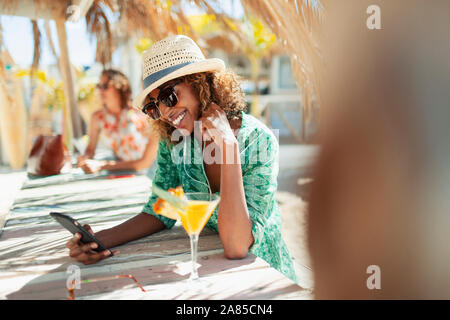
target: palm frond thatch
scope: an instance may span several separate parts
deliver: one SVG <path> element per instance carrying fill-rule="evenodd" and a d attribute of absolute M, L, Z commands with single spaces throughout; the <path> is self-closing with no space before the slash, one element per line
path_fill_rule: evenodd
<path fill-rule="evenodd" d="M 169 1 L 160 1 L 126 0 L 118 0 L 118 11 L 120 16 L 118 25 L 121 33 L 126 35 L 132 33 L 147 37 L 153 40 L 159 40 L 171 34 L 179 33 L 180 29 L 195 38 L 195 35 L 186 18 L 181 7 L 181 1 L 177 0 Z"/>
<path fill-rule="evenodd" d="M 4 0 L 0 2 L 0 9 L 1 9 L 7 12 L 14 12 L 18 8 L 19 2 L 15 0 Z"/>
<path fill-rule="evenodd" d="M 118 3 L 119 21 L 118 25 L 120 28 L 120 32 L 124 34 L 128 34 L 132 32 L 136 32 L 141 33 L 145 36 L 153 37 L 158 36 L 159 32 L 157 23 L 155 7 L 151 2 L 147 1 L 134 0 L 124 1 L 119 0 Z"/>
<path fill-rule="evenodd" d="M 102 4 L 114 11 L 113 3 L 109 0 L 96 0 L 89 9 L 86 14 L 86 22 L 88 30 L 92 35 L 95 35 L 97 41 L 96 56 L 96 61 L 100 62 L 104 66 L 110 63 L 112 59 L 113 45 L 114 47 L 110 23 L 104 10 Z"/>
<path fill-rule="evenodd" d="M 213 7 L 211 4 L 214 4 L 214 7 L 219 8 L 221 7 L 220 1 L 214 0 L 194 0 L 194 2 L 198 7 L 203 9 L 207 13 L 215 16 L 217 21 L 221 24 L 223 32 L 229 36 L 235 37 L 241 43 L 246 41 L 245 37 L 233 23 L 233 19 L 226 14 L 215 9 Z"/>
<path fill-rule="evenodd" d="M 295 79 L 302 92 L 302 106 L 308 120 L 313 104 L 320 104 L 321 96 L 320 91 L 323 74 L 322 76 L 323 63 L 318 43 L 320 35 L 323 16 L 323 11 L 320 4 L 314 5 L 308 0 L 243 0 L 243 5 L 246 10 L 257 16 L 265 22 L 276 35 L 289 54 Z"/>
<path fill-rule="evenodd" d="M 156 1 L 136 0 L 116 0 L 117 4 L 115 13 L 119 13 L 119 18 L 118 22 L 115 26 L 118 33 L 122 35 L 122 38 L 126 38 L 131 34 L 149 38 L 154 41 L 160 40 L 172 34 L 184 34 L 189 36 L 201 46 L 204 50 L 207 45 L 207 41 L 198 35 L 189 19 L 184 13 L 182 4 L 187 0 Z M 213 7 L 207 2 L 213 2 L 210 0 L 200 0 L 190 2 L 204 11 L 208 14 L 214 15 L 221 26 L 221 30 L 231 41 L 236 43 L 239 37 L 242 41 L 242 36 L 233 23 L 233 19 L 219 11 L 221 5 L 216 1 L 212 1 L 217 4 Z"/>
<path fill-rule="evenodd" d="M 35 12 L 38 14 L 41 12 L 50 12 L 54 15 L 60 15 L 65 13 L 67 7 L 71 4 L 71 0 L 59 0 L 55 1 L 43 0 L 32 0 Z M 0 0 L 0 8 L 3 11 L 12 13 L 16 12 L 20 5 L 24 5 L 24 2 L 16 0 Z"/>

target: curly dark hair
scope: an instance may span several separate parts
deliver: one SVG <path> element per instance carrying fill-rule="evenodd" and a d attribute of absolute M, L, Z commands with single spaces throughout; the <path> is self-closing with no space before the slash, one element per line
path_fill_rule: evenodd
<path fill-rule="evenodd" d="M 238 76 L 232 70 L 226 70 L 219 72 L 206 72 L 191 74 L 177 78 L 186 83 L 190 84 L 193 90 L 200 102 L 200 117 L 212 102 L 216 103 L 226 114 L 229 121 L 235 119 L 240 119 L 241 115 L 241 111 L 245 111 L 246 107 L 246 103 L 244 99 L 244 94 L 240 85 Z M 159 119 L 157 120 L 152 120 L 152 126 L 158 133 L 161 138 L 170 141 L 170 137 L 175 128 Z"/>
<path fill-rule="evenodd" d="M 121 107 L 126 108 L 131 107 L 131 94 L 132 96 L 131 86 L 128 78 L 121 71 L 113 69 L 106 69 L 102 71 L 101 76 L 106 76 L 119 93 L 121 101 Z"/>

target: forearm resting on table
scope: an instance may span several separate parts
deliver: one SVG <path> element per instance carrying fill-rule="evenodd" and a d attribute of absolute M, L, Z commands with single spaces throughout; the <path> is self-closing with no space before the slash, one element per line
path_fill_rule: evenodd
<path fill-rule="evenodd" d="M 118 161 L 114 160 L 106 161 L 104 165 L 102 166 L 102 170 L 107 170 L 111 171 L 118 170 L 140 170 L 145 169 L 149 167 L 149 164 L 143 159 L 138 159 L 140 160 L 126 161 Z"/>
<path fill-rule="evenodd" d="M 81 162 L 87 159 L 92 159 L 94 157 L 95 153 L 95 146 L 88 145 L 88 146 L 85 151 L 84 154 L 79 156 L 78 158 L 78 162 Z"/>
<path fill-rule="evenodd" d="M 242 174 L 238 149 L 238 145 L 234 146 L 236 156 L 233 163 L 229 164 L 224 162 L 221 166 L 221 199 L 218 218 L 218 225 L 219 233 L 224 249 L 226 257 L 230 259 L 235 259 L 244 258 L 247 254 L 249 249 L 254 241 L 252 230 L 252 223 L 247 208 L 243 184 Z"/>
<path fill-rule="evenodd" d="M 110 248 L 138 239 L 144 237 L 162 230 L 166 227 L 158 218 L 146 213 L 141 213 L 136 216 L 114 227 L 96 233 L 95 235 L 106 247 Z"/>
<path fill-rule="evenodd" d="M 230 201 L 226 199 L 227 197 L 223 197 L 221 192 L 222 199 L 221 200 L 221 205 L 219 209 L 219 215 L 218 224 L 219 234 L 224 248 L 225 256 L 230 259 L 237 259 L 244 258 L 247 254 L 254 241 L 252 230 L 252 222 L 245 206 L 239 201 L 234 200 Z"/>

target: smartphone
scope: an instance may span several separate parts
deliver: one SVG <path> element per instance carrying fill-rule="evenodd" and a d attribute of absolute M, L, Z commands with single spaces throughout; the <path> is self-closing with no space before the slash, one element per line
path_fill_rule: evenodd
<path fill-rule="evenodd" d="M 50 212 L 50 216 L 51 216 L 65 228 L 73 234 L 77 233 L 77 232 L 81 234 L 81 242 L 85 244 L 93 242 L 97 243 L 98 247 L 92 250 L 97 252 L 101 252 L 105 250 L 109 250 L 110 256 L 114 256 L 113 255 L 112 251 L 107 248 L 96 238 L 87 230 L 76 220 L 66 215 L 60 213 L 54 212 Z"/>

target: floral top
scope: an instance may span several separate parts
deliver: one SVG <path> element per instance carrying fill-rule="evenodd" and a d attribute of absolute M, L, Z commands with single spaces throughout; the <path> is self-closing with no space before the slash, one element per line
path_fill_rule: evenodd
<path fill-rule="evenodd" d="M 263 124 L 252 116 L 242 113 L 242 122 L 237 138 L 239 145 L 244 188 L 248 212 L 253 223 L 252 228 L 254 243 L 250 249 L 250 252 L 261 258 L 289 278 L 297 282 L 292 259 L 282 238 L 280 211 L 275 196 L 277 188 L 278 162 L 278 141 L 272 132 Z M 191 137 L 184 137 L 184 140 L 176 145 L 170 144 L 165 141 L 160 141 L 157 156 L 157 169 L 153 183 L 166 190 L 181 185 L 185 192 L 210 192 L 209 183 L 204 170 L 202 152 L 198 141 Z M 167 228 L 172 228 L 176 221 L 154 213 L 153 206 L 157 199 L 157 195 L 153 194 L 143 209 L 143 212 L 153 215 L 163 222 Z M 205 226 L 218 232 L 218 207 Z"/>
<path fill-rule="evenodd" d="M 102 135 L 102 143 L 113 151 L 116 157 L 124 161 L 136 160 L 142 157 L 144 151 L 150 137 L 150 124 L 144 115 L 131 108 L 122 109 L 119 119 L 105 109 L 104 107 L 98 117 Z"/>

